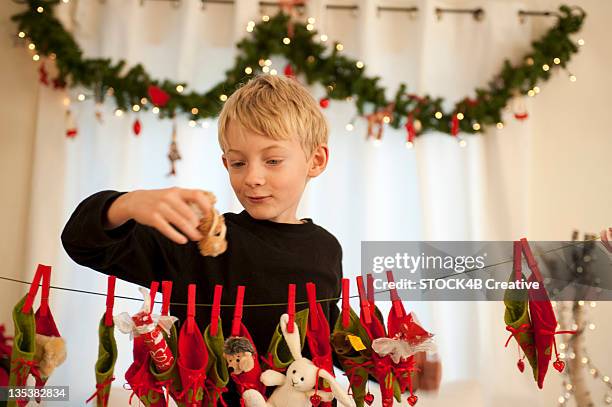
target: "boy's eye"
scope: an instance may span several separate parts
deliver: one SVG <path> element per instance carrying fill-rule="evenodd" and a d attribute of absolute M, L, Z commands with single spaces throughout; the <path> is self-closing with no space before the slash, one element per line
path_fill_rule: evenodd
<path fill-rule="evenodd" d="M 232 162 L 231 165 L 231 167 L 236 168 L 238 168 L 244 165 L 244 163 L 242 162 Z"/>
<path fill-rule="evenodd" d="M 271 160 L 267 160 L 267 163 L 271 165 L 277 165 L 281 163 L 283 161 L 279 159 L 269 159 Z"/>

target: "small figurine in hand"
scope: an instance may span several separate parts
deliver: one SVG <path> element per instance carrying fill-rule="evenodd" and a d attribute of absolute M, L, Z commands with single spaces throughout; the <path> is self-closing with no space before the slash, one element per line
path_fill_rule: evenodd
<path fill-rule="evenodd" d="M 202 234 L 203 239 L 199 241 L 199 245 L 200 251 L 203 256 L 210 256 L 215 257 L 225 252 L 227 248 L 227 242 L 225 238 L 226 234 L 226 227 L 224 217 L 213 207 L 207 216 L 202 216 L 200 210 L 200 223 L 197 230 Z M 216 197 L 212 192 L 204 191 L 213 206 L 216 203 Z M 194 211 L 198 208 L 194 206 Z"/>

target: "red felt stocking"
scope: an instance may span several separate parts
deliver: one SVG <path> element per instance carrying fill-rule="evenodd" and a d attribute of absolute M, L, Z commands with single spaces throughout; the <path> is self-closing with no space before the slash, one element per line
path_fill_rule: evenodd
<path fill-rule="evenodd" d="M 531 319 L 533 326 L 537 358 L 538 377 L 537 381 L 539 389 L 542 389 L 544 381 L 552 354 L 553 348 L 557 357 L 553 365 L 557 370 L 562 371 L 565 363 L 559 359 L 554 335 L 564 333 L 575 334 L 577 331 L 556 331 L 557 320 L 549 298 L 544 287 L 543 281 L 537 264 L 526 239 L 524 237 L 521 241 L 523 253 L 527 259 L 528 265 L 532 272 L 528 280 L 530 283 L 539 282 L 539 285 L 537 289 L 532 286 L 529 289 L 529 307 Z"/>
<path fill-rule="evenodd" d="M 204 399 L 205 384 L 206 376 L 206 369 L 208 361 L 208 351 L 202 335 L 195 321 L 195 302 L 196 284 L 190 284 L 188 288 L 188 309 L 186 322 L 182 327 L 180 332 L 178 345 L 179 353 L 178 365 L 183 389 L 180 399 L 188 406 L 193 407 L 201 406 Z"/>
<path fill-rule="evenodd" d="M 309 316 L 306 334 L 312 361 L 317 367 L 325 369 L 334 377 L 332 354 L 331 355 L 330 333 L 329 324 L 323 311 L 321 304 L 316 302 L 316 286 L 312 283 L 307 283 L 306 287 L 309 305 Z M 320 405 L 324 407 L 331 407 L 333 402 L 321 402 Z M 332 391 L 328 386 L 321 386 L 321 391 Z"/>
<path fill-rule="evenodd" d="M 392 362 L 389 356 L 380 357 L 376 352 L 372 352 L 371 357 L 372 365 L 369 372 L 375 377 L 380 386 L 383 407 L 388 407 L 393 406 L 393 384 L 394 380 L 392 370 Z M 375 311 L 373 305 L 373 296 L 369 300 L 366 296 L 362 276 L 357 276 L 357 282 L 360 299 L 360 308 L 361 306 L 360 320 L 365 330 L 372 341 L 378 338 L 386 338 L 385 328 L 378 316 L 375 315 Z"/>

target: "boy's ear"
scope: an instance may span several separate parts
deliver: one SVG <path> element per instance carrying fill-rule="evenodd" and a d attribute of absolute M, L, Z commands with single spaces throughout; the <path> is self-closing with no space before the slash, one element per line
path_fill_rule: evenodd
<path fill-rule="evenodd" d="M 329 157 L 329 151 L 327 145 L 322 144 L 315 149 L 312 154 L 310 167 L 308 172 L 308 176 L 312 178 L 317 176 L 321 174 L 325 169 L 327 165 Z"/>

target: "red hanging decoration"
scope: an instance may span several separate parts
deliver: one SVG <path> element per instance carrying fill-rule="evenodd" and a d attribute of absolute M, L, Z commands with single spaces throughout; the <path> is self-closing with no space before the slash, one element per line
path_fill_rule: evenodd
<path fill-rule="evenodd" d="M 151 101 L 155 106 L 162 107 L 166 105 L 170 98 L 169 94 L 160 88 L 154 85 L 149 85 L 148 91 L 149 97 Z"/>
<path fill-rule="evenodd" d="M 407 123 L 406 123 L 405 127 L 407 131 L 407 143 L 412 144 L 416 135 L 416 133 L 414 123 L 413 115 L 411 112 L 408 117 Z"/>
<path fill-rule="evenodd" d="M 417 401 L 418 401 L 418 397 L 417 396 L 413 394 L 407 398 L 408 403 L 412 406 L 416 405 Z"/>
<path fill-rule="evenodd" d="M 48 73 L 46 69 L 46 68 L 44 61 L 40 66 L 38 72 L 39 70 L 39 82 L 47 86 L 49 85 L 48 77 Z"/>
<path fill-rule="evenodd" d="M 456 113 L 452 115 L 453 116 L 451 124 L 451 135 L 456 137 L 459 132 L 459 120 Z"/>
<path fill-rule="evenodd" d="M 78 132 L 73 116 L 70 110 L 66 110 L 66 137 L 70 138 L 74 138 L 77 136 Z"/>
<path fill-rule="evenodd" d="M 523 359 L 519 359 L 517 363 L 517 367 L 518 369 L 521 373 L 524 372 L 525 366 Z"/>
<path fill-rule="evenodd" d="M 66 83 L 65 80 L 60 77 L 58 77 L 53 79 L 53 88 L 56 89 L 63 89 L 66 87 Z"/>
<path fill-rule="evenodd" d="M 291 64 L 288 63 L 285 67 L 284 70 L 284 75 L 288 77 L 294 77 L 295 75 L 292 67 Z"/>
<path fill-rule="evenodd" d="M 329 105 L 329 98 L 321 98 L 319 102 L 319 103 L 322 108 L 327 108 Z"/>
<path fill-rule="evenodd" d="M 369 406 L 371 406 L 373 404 L 374 400 L 374 396 L 372 393 L 368 392 L 364 397 L 364 402 Z"/>
<path fill-rule="evenodd" d="M 141 132 L 141 123 L 139 119 L 138 120 L 137 118 L 133 124 L 133 131 L 136 136 L 139 136 Z"/>

